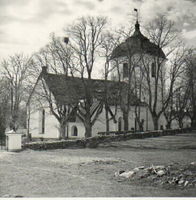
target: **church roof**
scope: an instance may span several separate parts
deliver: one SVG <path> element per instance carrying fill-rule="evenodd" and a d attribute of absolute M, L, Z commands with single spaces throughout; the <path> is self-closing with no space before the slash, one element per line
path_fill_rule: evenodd
<path fill-rule="evenodd" d="M 115 104 L 120 102 L 120 93 L 128 88 L 128 84 L 124 82 L 120 82 L 112 81 L 107 80 L 107 81 L 99 79 L 94 79 L 90 80 L 90 85 L 88 79 L 83 79 L 76 77 L 72 77 L 61 74 L 55 74 L 45 73 L 41 75 L 44 79 L 50 91 L 51 91 L 55 98 L 57 102 L 61 104 L 78 103 L 79 100 L 85 99 L 85 84 L 88 84 L 88 87 L 91 87 L 93 98 L 95 98 L 99 100 L 104 100 L 105 86 L 106 85 L 107 85 L 108 91 L 108 97 L 107 99 L 110 105 L 115 105 Z M 132 96 L 132 105 L 136 105 L 140 102 L 141 103 L 133 94 Z"/>
<path fill-rule="evenodd" d="M 139 53 L 145 53 L 153 56 L 157 56 L 165 59 L 166 57 L 164 53 L 161 48 L 160 48 L 155 44 L 153 43 L 146 37 L 140 32 L 140 26 L 138 22 L 138 20 L 135 25 L 135 31 L 132 36 L 126 39 L 125 42 L 122 43 L 115 48 L 112 53 L 111 58 L 112 59 L 117 58 L 122 56 L 126 56 L 129 54 L 134 55 L 132 54 Z"/>

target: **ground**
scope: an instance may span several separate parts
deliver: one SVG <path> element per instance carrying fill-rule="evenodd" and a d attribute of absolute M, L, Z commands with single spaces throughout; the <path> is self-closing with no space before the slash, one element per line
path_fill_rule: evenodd
<path fill-rule="evenodd" d="M 167 136 L 155 138 L 138 139 L 104 144 L 95 149 L 69 149 L 41 151 L 26 150 L 19 153 L 15 153 L 0 151 L 0 197 L 89 197 L 178 197 L 176 196 L 192 197 L 196 197 L 196 192 L 195 188 L 165 188 L 159 185 L 143 184 L 138 182 L 118 180 L 114 175 L 118 170 L 130 170 L 136 167 L 142 166 L 161 165 L 167 165 L 172 163 L 187 164 L 196 161 L 196 133 L 187 133 L 174 136 Z"/>

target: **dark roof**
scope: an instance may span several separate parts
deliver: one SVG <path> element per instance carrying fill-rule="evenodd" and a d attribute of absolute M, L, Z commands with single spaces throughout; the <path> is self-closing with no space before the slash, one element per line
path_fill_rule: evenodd
<path fill-rule="evenodd" d="M 88 83 L 88 87 L 90 87 L 93 97 L 99 100 L 103 100 L 104 98 L 105 89 L 105 85 L 107 85 L 108 91 L 108 100 L 110 105 L 112 105 L 120 102 L 119 98 L 120 94 L 119 92 L 121 92 L 127 89 L 128 85 L 127 83 L 123 82 L 109 81 L 108 79 L 107 81 L 98 79 L 94 79 L 90 80 L 90 84 L 89 80 L 76 77 L 70 77 L 65 75 L 59 74 L 55 74 L 45 73 L 41 75 L 44 79 L 49 89 L 52 93 L 54 96 L 57 102 L 63 104 L 76 103 L 80 100 L 85 99 L 85 85 L 87 85 Z M 132 94 L 132 104 L 135 104 L 139 102 L 136 97 Z"/>
<path fill-rule="evenodd" d="M 164 53 L 161 48 L 160 48 L 155 44 L 153 43 L 146 37 L 140 32 L 139 24 L 138 21 L 135 25 L 135 31 L 133 35 L 125 40 L 126 41 L 122 43 L 115 48 L 112 53 L 111 58 L 112 59 L 117 58 L 122 56 L 126 56 L 130 54 L 132 55 L 136 53 L 144 53 L 149 54 L 155 56 L 161 57 L 165 59 L 166 57 Z"/>

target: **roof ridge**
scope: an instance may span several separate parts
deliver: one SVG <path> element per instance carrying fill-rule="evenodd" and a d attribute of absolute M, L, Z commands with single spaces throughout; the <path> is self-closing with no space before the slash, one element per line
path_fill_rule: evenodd
<path fill-rule="evenodd" d="M 64 74 L 60 74 L 46 73 L 48 74 L 44 74 L 45 77 L 45 75 L 49 76 L 47 75 L 52 76 L 61 76 L 66 78 L 64 79 L 68 78 L 66 79 L 75 79 L 82 80 L 83 79 L 88 81 L 89 80 L 93 81 L 108 82 L 115 83 L 119 83 L 128 84 L 126 82 L 122 81 L 107 80 L 103 79 L 91 79 L 78 77 L 70 76 L 68 76 Z"/>

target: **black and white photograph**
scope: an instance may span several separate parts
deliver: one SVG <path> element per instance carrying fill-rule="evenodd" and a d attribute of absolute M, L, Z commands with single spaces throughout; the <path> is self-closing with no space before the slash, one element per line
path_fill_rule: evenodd
<path fill-rule="evenodd" d="M 195 199 L 196 195 L 196 0 L 0 0 L 0 199 L 21 198 L 120 198 L 166 198 L 179 197 Z"/>

